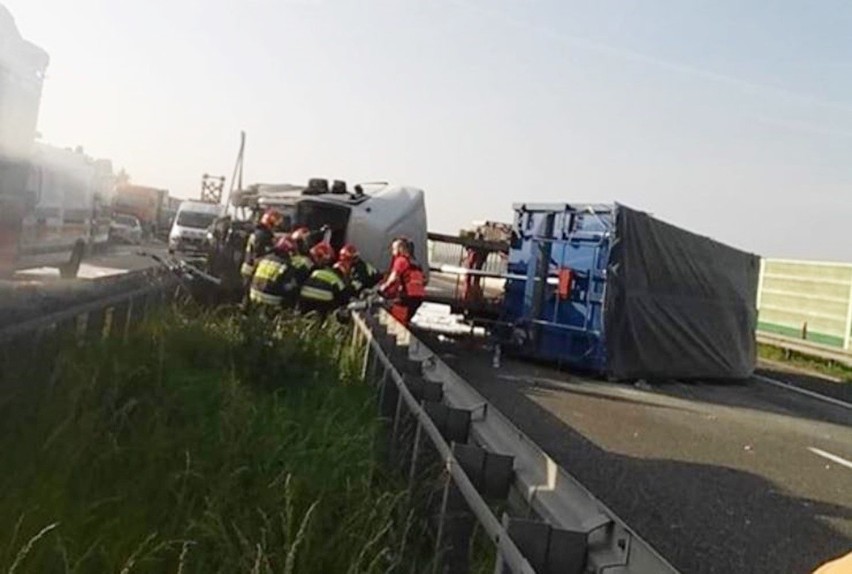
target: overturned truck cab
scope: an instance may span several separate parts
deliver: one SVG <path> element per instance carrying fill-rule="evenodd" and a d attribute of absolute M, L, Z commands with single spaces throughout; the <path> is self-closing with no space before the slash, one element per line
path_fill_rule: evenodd
<path fill-rule="evenodd" d="M 344 182 L 336 181 L 330 186 L 326 179 L 311 179 L 307 186 L 287 184 L 256 184 L 234 194 L 230 201 L 232 214 L 214 224 L 208 239 L 213 248 L 211 255 L 211 268 L 217 275 L 231 278 L 235 284 L 239 284 L 239 270 L 246 242 L 260 213 L 269 208 L 277 209 L 283 216 L 282 233 L 303 225 L 315 232 L 325 229 L 332 247 L 337 251 L 346 243 L 355 244 L 364 260 L 381 270 L 387 269 L 390 263 L 389 243 L 396 237 L 407 237 L 413 244 L 415 258 L 425 262 L 427 255 L 427 222 L 424 191 L 418 188 L 380 183 L 358 184 L 350 191 Z"/>

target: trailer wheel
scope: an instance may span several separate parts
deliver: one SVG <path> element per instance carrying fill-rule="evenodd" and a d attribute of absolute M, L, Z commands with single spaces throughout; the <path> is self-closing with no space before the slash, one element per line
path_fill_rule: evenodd
<path fill-rule="evenodd" d="M 73 279 L 77 277 L 84 256 L 85 246 L 82 242 L 78 242 L 75 246 L 70 259 L 69 262 L 59 267 L 60 277 L 64 279 Z"/>

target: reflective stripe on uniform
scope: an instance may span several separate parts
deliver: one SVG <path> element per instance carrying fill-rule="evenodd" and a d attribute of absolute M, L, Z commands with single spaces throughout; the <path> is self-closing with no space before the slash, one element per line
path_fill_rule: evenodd
<path fill-rule="evenodd" d="M 281 305 L 283 301 L 283 297 L 271 295 L 262 292 L 256 289 L 252 288 L 250 291 L 250 299 L 252 302 L 265 304 L 272 305 Z"/>
<path fill-rule="evenodd" d="M 339 289 L 345 289 L 345 284 L 337 273 L 329 269 L 319 269 L 314 271 L 311 277 L 322 281 L 330 285 Z"/>
<path fill-rule="evenodd" d="M 240 270 L 242 276 L 246 277 L 250 277 L 254 275 L 254 270 L 255 272 L 254 266 L 248 263 L 243 263 Z"/>
<path fill-rule="evenodd" d="M 311 262 L 307 256 L 301 255 L 293 255 L 291 258 L 291 265 L 295 268 L 308 268 L 311 266 Z"/>
<path fill-rule="evenodd" d="M 332 292 L 307 285 L 304 285 L 301 290 L 301 298 L 317 301 L 328 302 L 334 301 L 334 295 Z"/>
<path fill-rule="evenodd" d="M 270 259 L 264 259 L 259 262 L 254 273 L 254 277 L 268 281 L 274 281 L 279 276 L 287 270 L 287 265 Z"/>

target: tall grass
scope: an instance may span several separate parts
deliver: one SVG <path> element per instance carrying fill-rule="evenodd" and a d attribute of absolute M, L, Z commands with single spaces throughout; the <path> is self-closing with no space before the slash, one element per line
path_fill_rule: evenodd
<path fill-rule="evenodd" d="M 67 342 L 53 355 L 34 361 L 21 360 L 13 369 L 8 355 L 0 386 L 0 572 L 178 572 L 325 573 L 414 571 L 418 569 L 417 525 L 402 488 L 375 463 L 375 443 L 379 431 L 373 390 L 357 380 L 354 358 L 340 345 L 345 334 L 336 326 L 288 315 L 278 320 L 177 309 L 143 325 L 125 341 Z"/>

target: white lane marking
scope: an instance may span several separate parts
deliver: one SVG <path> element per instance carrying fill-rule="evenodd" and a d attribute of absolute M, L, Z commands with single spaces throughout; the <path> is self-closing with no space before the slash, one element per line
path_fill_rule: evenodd
<path fill-rule="evenodd" d="M 817 455 L 849 468 L 852 469 L 852 462 L 849 461 L 839 456 L 833 454 L 814 447 L 808 447 L 808 450 Z"/>
<path fill-rule="evenodd" d="M 852 410 L 852 404 L 832 397 L 827 396 L 786 383 L 757 374 L 752 374 L 753 378 L 757 379 L 764 382 L 795 392 L 847 409 Z"/>

